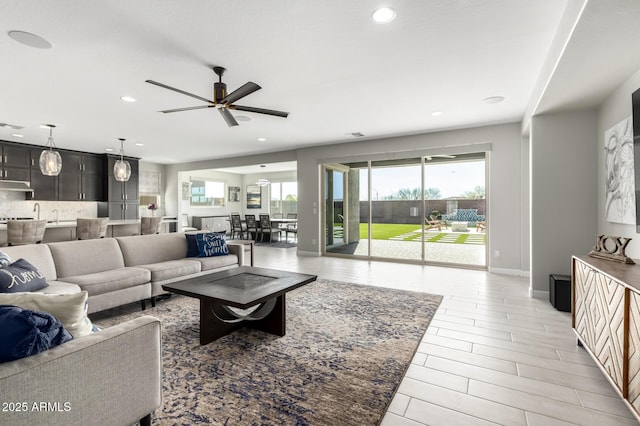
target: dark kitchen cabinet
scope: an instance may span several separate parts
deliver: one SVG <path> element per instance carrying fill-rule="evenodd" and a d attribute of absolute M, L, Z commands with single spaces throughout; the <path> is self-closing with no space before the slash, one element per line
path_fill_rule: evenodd
<path fill-rule="evenodd" d="M 75 152 L 68 152 L 62 151 L 62 171 L 58 177 L 58 189 L 59 199 L 63 201 L 105 201 L 104 185 L 105 161 L 105 156 Z"/>
<path fill-rule="evenodd" d="M 31 175 L 30 179 L 31 187 L 34 190 L 32 199 L 37 200 L 49 200 L 54 201 L 58 200 L 58 176 L 47 176 L 42 174 L 39 167 L 39 160 L 42 149 L 34 150 L 36 149 L 30 149 L 31 165 Z"/>
<path fill-rule="evenodd" d="M 1 143 L 0 146 L 0 179 L 6 180 L 29 181 L 30 179 L 30 150 L 27 146 Z"/>
<path fill-rule="evenodd" d="M 131 175 L 129 180 L 125 182 L 117 181 L 114 176 L 113 172 L 113 168 L 116 162 L 120 157 L 118 156 L 108 156 L 107 161 L 108 189 L 107 189 L 109 205 L 109 218 L 116 220 L 133 220 L 139 218 L 139 164 L 137 159 L 125 157 L 125 160 L 129 162 L 131 167 Z"/>

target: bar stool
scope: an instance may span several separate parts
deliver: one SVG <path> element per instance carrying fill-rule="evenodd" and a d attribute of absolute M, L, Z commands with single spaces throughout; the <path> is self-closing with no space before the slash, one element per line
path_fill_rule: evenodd
<path fill-rule="evenodd" d="M 9 220 L 7 223 L 7 241 L 9 246 L 29 244 L 37 244 L 42 242 L 45 231 L 47 220 Z"/>
<path fill-rule="evenodd" d="M 159 234 L 161 225 L 162 217 L 141 217 L 141 235 L 155 234 Z"/>
<path fill-rule="evenodd" d="M 76 222 L 77 222 L 77 239 L 82 240 L 104 238 L 106 235 L 108 223 L 109 218 L 78 218 Z"/>

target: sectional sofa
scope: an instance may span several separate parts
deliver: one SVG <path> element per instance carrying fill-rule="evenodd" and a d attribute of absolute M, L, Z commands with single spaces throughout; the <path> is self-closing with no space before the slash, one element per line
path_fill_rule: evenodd
<path fill-rule="evenodd" d="M 162 405 L 161 322 L 150 316 L 142 317 L 81 337 L 35 355 L 0 364 L 0 395 L 4 395 L 5 410 L 0 415 L 0 424 L 23 425 L 74 425 L 97 424 L 126 425 L 139 421 L 142 426 L 150 424 L 151 413 Z M 228 255 L 203 258 L 187 256 L 189 247 L 184 233 L 162 234 L 26 245 L 0 248 L 13 259 L 24 258 L 46 276 L 49 286 L 38 292 L 67 294 L 84 291 L 88 292 L 88 312 L 96 312 L 128 303 L 153 299 L 162 292 L 161 284 L 240 266 L 244 264 L 244 246 L 230 242 Z"/>
<path fill-rule="evenodd" d="M 5 253 L 14 259 L 24 258 L 44 274 L 49 286 L 39 291 L 45 293 L 72 293 L 84 290 L 88 292 L 88 312 L 93 313 L 125 304 L 140 301 L 144 309 L 146 299 L 152 301 L 163 292 L 161 285 L 180 280 L 244 265 L 244 245 L 228 242 L 229 255 L 209 257 L 186 257 L 189 250 L 185 233 L 156 234 L 87 240 L 81 240 L 7 247 L 0 248 Z"/>

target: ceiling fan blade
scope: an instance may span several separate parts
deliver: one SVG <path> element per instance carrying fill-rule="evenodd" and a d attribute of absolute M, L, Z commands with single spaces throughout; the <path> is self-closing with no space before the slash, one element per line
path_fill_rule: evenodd
<path fill-rule="evenodd" d="M 170 113 L 184 111 L 202 109 L 216 107 L 213 105 L 205 105 L 201 106 L 189 107 L 182 108 L 163 110 L 162 110 L 158 112 L 166 113 Z"/>
<path fill-rule="evenodd" d="M 146 82 L 163 88 L 183 94 L 200 100 L 206 102 L 213 104 L 215 103 L 213 101 L 199 96 L 179 89 L 151 80 L 146 80 Z"/>
<path fill-rule="evenodd" d="M 223 118 L 226 122 L 229 127 L 238 126 L 239 123 L 237 122 L 233 116 L 228 110 L 227 108 L 220 108 L 218 109 Z"/>
<path fill-rule="evenodd" d="M 259 108 L 247 106 L 233 105 L 229 105 L 228 108 L 234 109 L 240 111 L 252 112 L 282 117 L 286 118 L 289 114 L 289 112 L 286 112 L 274 110 Z"/>
<path fill-rule="evenodd" d="M 226 104 L 230 104 L 258 90 L 262 88 L 255 83 L 251 82 L 247 82 L 242 86 L 230 93 L 224 98 L 219 102 Z"/>

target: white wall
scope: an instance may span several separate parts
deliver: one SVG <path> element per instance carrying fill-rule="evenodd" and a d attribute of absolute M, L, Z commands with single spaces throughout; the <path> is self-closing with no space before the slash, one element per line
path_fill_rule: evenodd
<path fill-rule="evenodd" d="M 376 140 L 340 144 L 302 149 L 298 150 L 299 231 L 298 236 L 298 248 L 301 253 L 320 254 L 320 164 L 348 157 L 350 161 L 358 159 L 365 160 L 375 156 L 381 156 L 389 158 L 415 157 L 428 152 L 451 152 L 452 148 L 458 152 L 474 152 L 473 145 L 491 145 L 491 151 L 488 156 L 489 172 L 487 213 L 489 217 L 487 231 L 490 249 L 489 266 L 492 271 L 520 274 L 524 274 L 521 256 L 523 251 L 522 220 L 522 195 L 521 148 L 522 140 L 519 123 L 507 124 Z M 501 254 L 495 257 L 496 250 Z"/>
<path fill-rule="evenodd" d="M 570 260 L 572 255 L 587 253 L 595 241 L 597 209 L 598 204 L 596 194 L 597 158 L 596 149 L 597 135 L 596 114 L 595 110 L 565 112 L 532 117 L 530 139 L 531 245 L 531 293 L 536 297 L 546 297 L 548 290 L 548 278 L 550 274 L 570 274 Z"/>
<path fill-rule="evenodd" d="M 624 119 L 632 115 L 632 107 L 631 96 L 633 92 L 640 88 L 640 70 L 634 74 L 612 93 L 607 98 L 600 107 L 598 115 L 598 127 L 597 160 L 598 168 L 597 191 L 598 202 L 597 215 L 597 232 L 600 234 L 634 238 L 627 247 L 626 254 L 633 258 L 640 258 L 640 237 L 637 233 L 635 225 L 613 223 L 606 221 L 605 208 L 605 187 L 606 177 L 604 149 L 604 132 Z M 636 175 L 640 170 L 635 170 Z"/>

